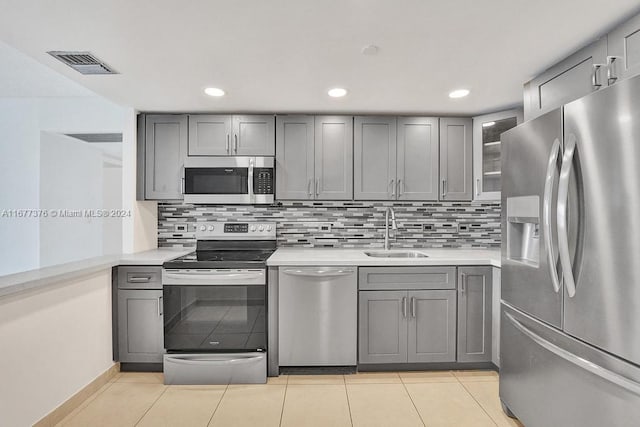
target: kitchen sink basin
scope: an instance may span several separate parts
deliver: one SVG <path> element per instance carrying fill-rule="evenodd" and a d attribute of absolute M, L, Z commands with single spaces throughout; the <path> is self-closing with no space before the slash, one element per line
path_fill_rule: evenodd
<path fill-rule="evenodd" d="M 365 251 L 364 254 L 370 257 L 383 258 L 425 258 L 429 256 L 425 254 L 417 251 Z"/>

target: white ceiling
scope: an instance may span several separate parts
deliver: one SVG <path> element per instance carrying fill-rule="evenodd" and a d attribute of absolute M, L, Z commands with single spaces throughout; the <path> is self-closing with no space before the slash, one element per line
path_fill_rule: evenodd
<path fill-rule="evenodd" d="M 144 111 L 349 112 L 475 114 L 521 104 L 523 83 L 549 65 L 601 34 L 640 7 L 638 0 L 275 0 L 134 0 L 0 0 L 0 39 L 94 91 L 118 103 Z M 90 50 L 122 74 L 114 76 L 82 76 L 45 54 L 47 50 Z M 343 99 L 330 99 L 325 92 L 334 85 L 346 87 L 350 93 Z M 472 89 L 470 97 L 450 101 L 448 91 L 462 87 Z M 222 98 L 210 98 L 201 91 L 208 86 L 222 87 L 228 94 Z M 362 56 L 361 49 L 370 43 L 381 47 L 377 56 Z"/>

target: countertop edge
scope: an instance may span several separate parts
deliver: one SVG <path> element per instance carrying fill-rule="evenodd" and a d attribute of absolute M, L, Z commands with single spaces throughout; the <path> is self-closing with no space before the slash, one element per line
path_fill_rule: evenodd
<path fill-rule="evenodd" d="M 166 249 L 159 251 L 164 255 L 154 257 L 156 249 L 130 254 L 118 254 L 101 256 L 16 273 L 0 277 L 0 299 L 6 297 L 37 289 L 43 289 L 61 282 L 87 276 L 99 271 L 112 268 L 121 265 L 146 265 L 161 266 L 163 262 L 176 258 L 194 250 L 193 249 L 175 250 Z"/>

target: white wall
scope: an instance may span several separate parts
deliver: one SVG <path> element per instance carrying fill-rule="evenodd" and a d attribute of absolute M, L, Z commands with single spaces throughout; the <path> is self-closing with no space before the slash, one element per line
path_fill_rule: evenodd
<path fill-rule="evenodd" d="M 122 132 L 125 125 L 126 114 L 130 111 L 97 96 L 79 97 L 25 98 L 0 98 L 0 135 L 4 135 L 0 142 L 0 209 L 40 209 L 40 172 L 45 160 L 40 158 L 41 135 L 72 133 L 111 132 Z M 0 251 L 3 255 L 0 261 L 0 275 L 37 268 L 41 265 L 40 261 L 39 221 L 35 219 L 0 218 Z"/>
<path fill-rule="evenodd" d="M 0 299 L 0 384 L 0 424 L 4 427 L 21 427 L 33 424 L 69 398 L 113 365 L 111 341 L 111 269 L 47 288 L 41 291 Z"/>

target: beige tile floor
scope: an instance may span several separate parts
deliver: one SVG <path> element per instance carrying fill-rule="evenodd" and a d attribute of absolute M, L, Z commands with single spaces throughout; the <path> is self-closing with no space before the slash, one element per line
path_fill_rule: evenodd
<path fill-rule="evenodd" d="M 161 426 L 231 426 L 235 427 L 248 426 L 361 426 L 372 427 L 377 426 L 478 427 L 491 426 L 508 427 L 522 425 L 502 414 L 498 397 L 498 374 L 490 371 L 427 371 L 423 372 L 408 372 L 362 373 L 351 375 L 292 375 L 273 378 L 265 385 L 195 386 L 164 386 L 161 373 L 120 373 L 62 421 L 59 426 Z"/>

